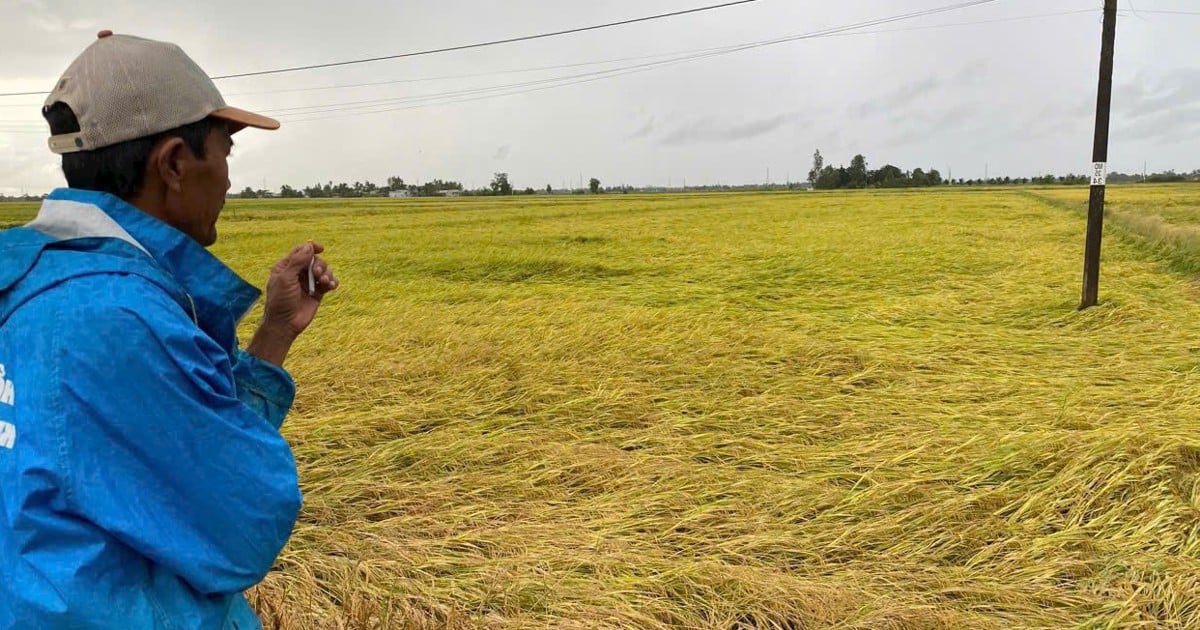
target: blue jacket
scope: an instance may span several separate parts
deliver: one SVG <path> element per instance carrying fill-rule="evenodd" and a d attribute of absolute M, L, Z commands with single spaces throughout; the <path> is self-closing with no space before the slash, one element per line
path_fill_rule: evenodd
<path fill-rule="evenodd" d="M 241 592 L 263 579 L 290 535 L 301 503 L 293 454 L 278 430 L 293 401 L 294 385 L 286 371 L 239 351 L 234 327 L 261 294 L 190 238 L 111 195 L 71 189 L 54 190 L 30 225 L 0 232 L 0 628 L 253 629 L 262 627 Z"/>

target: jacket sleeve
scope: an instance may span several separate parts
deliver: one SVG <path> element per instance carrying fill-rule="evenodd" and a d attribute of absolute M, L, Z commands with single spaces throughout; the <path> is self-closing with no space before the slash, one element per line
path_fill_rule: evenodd
<path fill-rule="evenodd" d="M 294 382 L 288 373 L 280 367 L 257 358 L 238 348 L 233 369 L 238 398 L 256 413 L 264 418 L 276 429 L 280 428 L 293 402 L 295 390 Z"/>
<path fill-rule="evenodd" d="M 136 277 L 89 276 L 57 288 L 58 326 L 54 360 L 60 391 L 57 397 L 61 461 L 68 507 L 151 560 L 177 574 L 204 595 L 243 591 L 263 579 L 289 537 L 302 503 L 292 451 L 277 429 L 290 404 L 293 391 L 290 378 L 243 358 L 235 369 L 228 354 L 202 332 L 162 290 Z"/>

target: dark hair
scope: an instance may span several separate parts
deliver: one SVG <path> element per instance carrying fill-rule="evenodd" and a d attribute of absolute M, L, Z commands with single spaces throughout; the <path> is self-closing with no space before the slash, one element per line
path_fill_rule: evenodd
<path fill-rule="evenodd" d="M 89 151 L 81 151 L 62 155 L 62 167 L 68 187 L 110 193 L 124 200 L 132 198 L 142 189 L 146 168 L 152 149 L 163 138 L 180 137 L 197 158 L 205 159 L 205 141 L 217 122 L 209 117 L 197 122 L 150 136 L 127 141 Z M 79 132 L 80 127 L 77 117 L 66 103 L 57 102 L 42 111 L 53 135 Z"/>

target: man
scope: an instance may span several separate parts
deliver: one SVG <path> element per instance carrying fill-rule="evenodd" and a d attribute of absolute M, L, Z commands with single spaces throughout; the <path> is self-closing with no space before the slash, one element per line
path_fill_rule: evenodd
<path fill-rule="evenodd" d="M 51 193 L 33 223 L 0 233 L 0 408 L 0 628 L 220 628 L 244 630 L 262 627 L 241 592 L 263 579 L 290 535 L 301 503 L 295 461 L 278 429 L 292 402 L 295 384 L 281 366 L 294 340 L 311 322 L 323 297 L 338 285 L 314 242 L 297 246 L 271 270 L 262 323 L 245 350 L 239 349 L 234 327 L 261 294 L 205 250 L 217 239 L 215 225 L 229 187 L 227 158 L 236 132 L 246 127 L 278 129 L 275 120 L 229 107 L 207 75 L 176 45 L 102 32 L 55 84 L 43 110 L 69 186 Z"/>

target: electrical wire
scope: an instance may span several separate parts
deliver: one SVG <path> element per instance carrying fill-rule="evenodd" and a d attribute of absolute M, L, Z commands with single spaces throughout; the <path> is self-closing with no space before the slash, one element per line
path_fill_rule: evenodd
<path fill-rule="evenodd" d="M 753 3 L 761 0 L 734 0 L 728 2 L 630 19 L 531 35 L 397 54 L 366 58 L 257 71 L 211 76 L 211 80 L 220 80 L 296 72 L 317 69 L 360 64 L 438 54 L 555 37 L 682 16 Z M 22 92 L 0 93 L 0 97 L 44 95 L 49 92 Z"/>
<path fill-rule="evenodd" d="M 1167 10 L 1157 10 L 1137 9 L 1137 13 L 1173 15 L 1183 15 L 1200 16 L 1200 11 Z"/>
<path fill-rule="evenodd" d="M 727 46 L 632 57 L 479 73 L 420 78 L 357 84 L 322 86 L 241 93 L 245 95 L 334 89 L 463 78 L 607 64 L 633 60 L 656 59 L 672 55 L 677 57 L 650 63 L 543 79 L 422 95 L 267 109 L 263 113 L 278 116 L 292 122 L 341 118 L 346 116 L 325 116 L 318 118 L 300 118 L 328 113 L 353 112 L 358 115 L 395 111 L 521 94 L 630 74 L 657 68 L 780 43 L 825 37 L 866 35 L 1008 22 L 1096 12 L 1094 8 L 993 19 L 890 29 L 860 30 L 872 26 L 986 4 L 997 0 L 978 0 L 953 5 L 796 35 Z M 30 132 L 41 133 L 42 122 L 28 121 Z M 380 107 L 415 103 L 424 103 L 413 107 Z M 27 121 L 12 121 L 21 125 Z"/>
<path fill-rule="evenodd" d="M 487 94 L 515 86 L 495 86 L 468 91 L 391 99 L 380 99 L 372 103 L 360 102 L 332 103 L 304 108 L 315 110 L 302 113 L 312 115 L 363 109 L 354 115 L 381 113 L 415 108 L 411 106 L 397 108 L 377 109 L 383 105 L 402 102 L 406 99 L 461 97 L 438 105 L 521 94 L 570 85 L 575 85 L 654 69 L 783 43 L 827 37 L 840 33 L 993 3 L 999 0 L 971 0 L 965 2 L 846 25 L 828 28 L 812 32 L 747 43 L 714 50 L 706 53 L 685 56 L 667 60 L 561 78 L 541 80 L 543 83 L 558 82 L 550 85 L 532 86 L 528 89 Z M 288 122 L 297 122 L 328 119 L 332 117 L 314 118 L 291 118 Z"/>
<path fill-rule="evenodd" d="M 758 0 L 735 0 L 730 2 L 618 21 L 583 27 L 457 46 L 375 57 L 251 72 L 214 76 L 212 80 L 218 80 L 294 72 L 375 62 L 466 50 L 540 39 L 610 28 L 704 12 L 757 2 Z"/>
<path fill-rule="evenodd" d="M 726 46 L 668 52 L 648 55 L 564 64 L 465 74 L 435 76 L 362 83 L 290 88 L 233 93 L 225 95 L 229 97 L 248 96 L 369 87 L 495 76 L 504 74 L 523 73 L 645 60 L 692 54 L 699 54 L 735 48 L 740 45 Z M 882 29 L 833 34 L 829 37 L 855 36 L 928 30 L 955 27 L 1009 22 L 1088 13 L 1099 13 L 1099 9 L 1083 9 L 1077 10 L 1038 14 L 995 19 L 890 29 Z"/>

